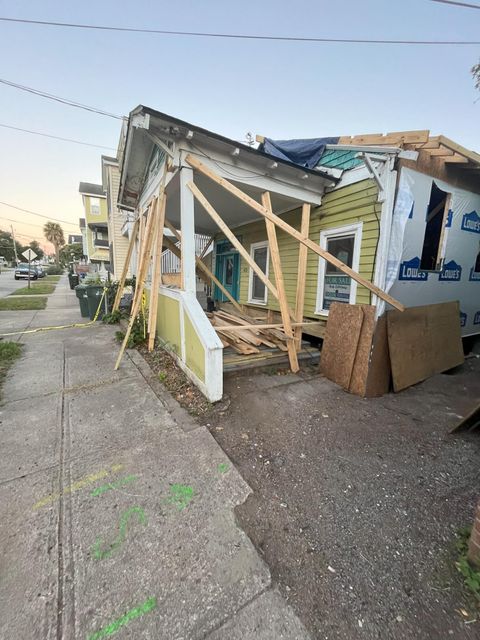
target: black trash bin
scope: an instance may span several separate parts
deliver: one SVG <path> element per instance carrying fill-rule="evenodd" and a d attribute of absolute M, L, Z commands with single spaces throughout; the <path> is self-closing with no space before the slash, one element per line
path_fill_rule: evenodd
<path fill-rule="evenodd" d="M 78 284 L 75 288 L 76 295 L 79 300 L 79 304 L 80 308 L 81 316 L 85 318 L 89 317 L 88 298 L 87 300 L 86 286 L 83 284 Z"/>
<path fill-rule="evenodd" d="M 102 297 L 104 288 L 103 285 L 85 285 L 88 305 L 88 313 L 90 320 L 94 319 Z M 97 320 L 101 320 L 105 312 L 107 301 L 105 292 L 105 296 L 102 301 L 97 318 Z"/>
<path fill-rule="evenodd" d="M 69 273 L 68 276 L 70 287 L 72 290 L 79 284 L 79 277 L 77 274 L 73 273 Z"/>

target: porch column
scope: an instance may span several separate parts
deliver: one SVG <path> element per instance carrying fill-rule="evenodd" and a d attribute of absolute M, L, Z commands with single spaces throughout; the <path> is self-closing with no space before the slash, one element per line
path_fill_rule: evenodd
<path fill-rule="evenodd" d="M 193 168 L 182 166 L 180 173 L 180 203 L 181 237 L 182 286 L 183 290 L 196 294 L 196 275 L 195 266 L 196 262 L 195 245 L 194 201 L 193 194 L 187 186 L 187 182 L 193 182 Z"/>

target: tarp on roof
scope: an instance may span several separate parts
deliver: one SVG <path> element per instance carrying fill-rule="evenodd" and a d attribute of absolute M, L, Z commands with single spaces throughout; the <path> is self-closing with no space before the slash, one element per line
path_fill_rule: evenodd
<path fill-rule="evenodd" d="M 331 144 L 338 144 L 339 137 L 330 137 L 328 138 L 300 139 L 284 140 L 273 140 L 269 138 L 265 138 L 263 143 L 260 147 L 261 150 L 277 158 L 291 162 L 307 168 L 312 169 L 316 167 L 325 150 L 326 145 Z"/>

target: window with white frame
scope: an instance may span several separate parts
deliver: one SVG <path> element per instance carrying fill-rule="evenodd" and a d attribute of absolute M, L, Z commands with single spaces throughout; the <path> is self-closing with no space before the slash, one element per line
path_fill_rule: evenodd
<path fill-rule="evenodd" d="M 250 303 L 259 304 L 266 304 L 267 300 L 267 290 L 265 285 L 250 266 L 249 281 L 249 295 L 248 299 Z M 252 258 L 268 278 L 269 252 L 268 242 L 264 240 L 264 242 L 252 243 L 250 249 L 250 254 Z"/>
<path fill-rule="evenodd" d="M 319 262 L 316 309 L 316 314 L 327 314 L 332 302 L 355 303 L 357 283 L 336 267 L 319 257 Z M 359 267 L 362 227 L 362 223 L 325 230 L 320 233 L 320 246 L 357 272 Z"/>
<path fill-rule="evenodd" d="M 90 200 L 90 213 L 96 215 L 100 214 L 100 199 L 98 198 L 91 197 Z"/>

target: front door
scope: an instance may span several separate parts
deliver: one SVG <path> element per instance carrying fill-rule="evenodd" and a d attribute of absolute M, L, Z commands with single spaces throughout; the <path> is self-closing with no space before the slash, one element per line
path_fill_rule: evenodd
<path fill-rule="evenodd" d="M 215 275 L 225 288 L 232 296 L 236 300 L 238 300 L 239 278 L 239 254 L 236 252 L 225 253 L 217 254 L 216 259 L 216 271 Z M 215 300 L 222 302 L 229 300 L 218 287 L 215 287 Z"/>

